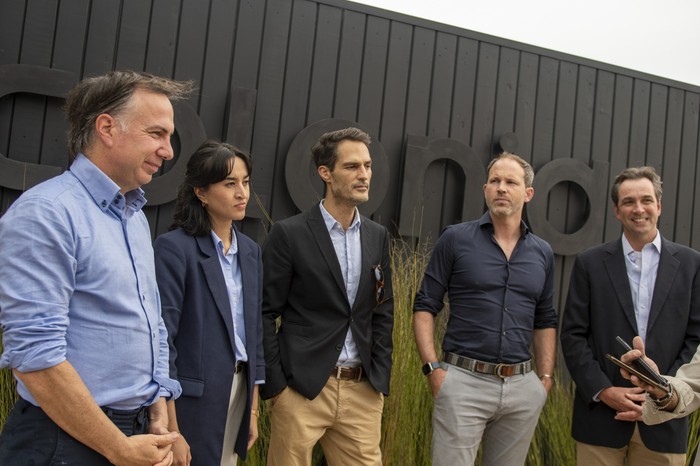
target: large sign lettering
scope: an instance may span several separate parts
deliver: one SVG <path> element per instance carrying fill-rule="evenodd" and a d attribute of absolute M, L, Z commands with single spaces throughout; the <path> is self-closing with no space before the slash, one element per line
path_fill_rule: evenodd
<path fill-rule="evenodd" d="M 533 230 L 550 243 L 556 254 L 570 255 L 598 242 L 604 225 L 608 172 L 608 162 L 595 162 L 592 167 L 572 159 L 557 159 L 540 167 L 534 182 L 536 196 L 528 206 L 528 220 Z M 402 236 L 412 236 L 416 215 L 424 206 L 425 177 L 430 165 L 438 161 L 449 160 L 462 170 L 465 182 L 462 193 L 462 219 L 477 219 L 484 211 L 482 187 L 486 177 L 486 168 L 473 149 L 456 140 L 446 138 L 436 139 L 410 134 L 406 136 L 398 230 Z M 319 136 L 328 131 L 353 126 L 368 131 L 358 122 L 336 119 L 324 119 L 308 126 L 299 132 L 289 147 L 285 162 L 285 178 L 291 199 L 300 210 L 308 209 L 323 196 L 323 186 L 312 163 L 310 149 Z M 185 168 L 190 156 L 207 136 L 201 120 L 192 107 L 185 101 L 174 104 L 176 133 L 179 143 L 179 155 L 171 168 L 144 187 L 151 206 L 164 204 L 175 200 L 177 188 L 184 177 Z M 0 70 L 0 97 L 22 92 L 63 98 L 76 81 L 73 74 L 65 71 L 26 65 L 1 65 Z M 572 183 L 579 186 L 586 195 L 590 207 L 580 229 L 570 233 L 557 230 L 548 219 L 549 194 L 559 183 Z M 257 90 L 232 87 L 227 118 L 225 139 L 245 150 L 251 149 Z M 63 167 L 17 162 L 0 153 L 0 186 L 16 190 L 24 190 L 61 172 Z M 370 146 L 373 163 L 373 184 L 369 202 L 359 208 L 364 215 L 372 215 L 388 195 L 389 163 L 383 147 L 376 138 Z M 261 195 L 261 207 L 252 202 L 248 217 L 257 219 L 266 218 L 270 200 Z M 517 144 L 514 133 L 502 135 L 501 146 L 506 149 Z"/>
<path fill-rule="evenodd" d="M 31 65 L 0 65 L 0 98 L 17 93 L 27 93 L 64 98 L 67 93 L 75 84 L 75 79 L 73 73 Z M 43 181 L 59 174 L 63 171 L 62 167 L 20 162 L 10 159 L 0 152 L 0 186 L 23 191 Z"/>

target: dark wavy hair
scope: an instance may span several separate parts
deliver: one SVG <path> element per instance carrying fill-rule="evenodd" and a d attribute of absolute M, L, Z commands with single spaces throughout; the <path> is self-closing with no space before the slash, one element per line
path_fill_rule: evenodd
<path fill-rule="evenodd" d="M 122 71 L 116 70 L 101 75 L 83 79 L 68 94 L 65 105 L 65 110 L 69 126 L 67 136 L 69 153 L 72 159 L 80 152 L 84 152 L 92 144 L 94 136 L 96 118 L 102 114 L 108 114 L 115 118 L 120 118 L 131 102 L 131 98 L 136 90 L 141 89 L 151 92 L 164 95 L 172 101 L 184 99 L 194 88 L 194 83 L 190 81 L 177 81 L 142 72 L 138 72 L 127 70 Z"/>
<path fill-rule="evenodd" d="M 181 228 L 187 233 L 193 236 L 204 236 L 210 234 L 211 228 L 211 223 L 209 215 L 194 191 L 195 188 L 207 189 L 210 185 L 225 180 L 231 171 L 235 158 L 239 156 L 244 162 L 250 175 L 252 171 L 252 159 L 247 153 L 229 144 L 206 139 L 190 158 L 187 164 L 184 180 L 178 189 L 174 217 L 170 230 Z"/>
<path fill-rule="evenodd" d="M 371 138 L 367 133 L 357 128 L 351 127 L 342 129 L 323 134 L 311 149 L 313 159 L 317 168 L 322 165 L 328 167 L 329 171 L 333 171 L 338 157 L 337 148 L 340 143 L 346 140 L 356 141 L 364 143 L 368 148 L 371 143 Z"/>

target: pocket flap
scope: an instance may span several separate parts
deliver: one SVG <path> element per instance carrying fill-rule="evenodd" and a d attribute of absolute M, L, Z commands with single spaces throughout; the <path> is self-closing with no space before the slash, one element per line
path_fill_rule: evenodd
<path fill-rule="evenodd" d="M 180 378 L 179 381 L 181 385 L 182 389 L 182 395 L 194 397 L 200 397 L 203 395 L 204 387 L 204 382 L 196 379 Z"/>

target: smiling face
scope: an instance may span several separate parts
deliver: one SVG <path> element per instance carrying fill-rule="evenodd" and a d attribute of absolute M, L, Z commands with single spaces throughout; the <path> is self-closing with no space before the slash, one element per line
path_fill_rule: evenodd
<path fill-rule="evenodd" d="M 242 220 L 245 216 L 245 212 L 250 193 L 250 179 L 247 167 L 245 162 L 241 157 L 236 157 L 232 169 L 226 178 L 219 182 L 211 184 L 205 189 L 195 188 L 195 193 L 199 199 L 207 205 L 207 211 L 212 221 L 212 225 L 221 224 L 229 224 L 233 221 Z"/>
<path fill-rule="evenodd" d="M 173 108 L 167 96 L 139 89 L 134 92 L 128 105 L 118 116 L 101 115 L 98 119 L 98 123 L 112 120 L 109 130 L 111 136 L 109 140 L 110 154 L 104 161 L 103 171 L 116 183 L 120 186 L 122 194 L 148 183 L 160 168 L 164 160 L 173 159 L 173 151 L 170 139 L 174 131 Z"/>
<path fill-rule="evenodd" d="M 372 173 L 372 160 L 368 149 L 364 142 L 350 140 L 344 140 L 337 145 L 337 159 L 333 171 L 324 165 L 319 166 L 318 171 L 327 188 L 326 199 L 334 203 L 356 206 L 369 200 L 369 192 Z"/>
<path fill-rule="evenodd" d="M 614 207 L 616 217 L 621 223 L 626 237 L 635 250 L 640 251 L 644 245 L 653 241 L 657 233 L 657 224 L 661 211 L 661 201 L 656 196 L 652 182 L 647 177 L 637 179 L 629 179 L 622 182 L 619 187 L 618 202 Z"/>
<path fill-rule="evenodd" d="M 490 169 L 487 182 L 484 186 L 484 194 L 486 202 L 492 217 L 507 217 L 516 215 L 521 216 L 524 204 L 530 201 L 534 193 L 534 188 L 525 186 L 525 172 L 522 166 L 514 160 L 509 158 L 502 158 L 494 163 Z"/>

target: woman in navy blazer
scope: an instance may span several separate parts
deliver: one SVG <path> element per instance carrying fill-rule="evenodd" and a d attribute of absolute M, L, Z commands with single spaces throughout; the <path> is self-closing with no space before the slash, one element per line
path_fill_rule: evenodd
<path fill-rule="evenodd" d="M 231 145 L 206 140 L 188 161 L 184 182 L 179 188 L 172 230 L 158 237 L 154 245 L 157 277 L 162 303 L 162 314 L 169 334 L 170 358 L 170 375 L 182 385 L 182 397 L 168 402 L 170 429 L 180 431 L 182 435 L 173 447 L 176 464 L 205 465 L 236 465 L 237 455 L 244 459 L 247 451 L 257 439 L 258 384 L 263 382 L 265 373 L 262 343 L 261 308 L 262 263 L 259 245 L 235 229 L 232 221 L 244 219 L 249 193 L 250 157 Z"/>

